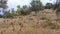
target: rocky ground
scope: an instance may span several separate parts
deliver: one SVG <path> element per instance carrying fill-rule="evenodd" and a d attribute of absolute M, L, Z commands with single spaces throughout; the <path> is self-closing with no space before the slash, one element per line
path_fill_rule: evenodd
<path fill-rule="evenodd" d="M 17 16 L 19 17 L 15 16 L 17 17 L 11 19 L 7 18 L 6 19 L 0 18 L 0 34 L 60 34 L 60 29 L 50 29 L 49 27 L 45 28 L 42 26 L 42 22 L 43 24 L 45 20 L 48 19 L 52 20 L 52 23 L 56 23 L 57 16 L 56 15 L 54 11 L 55 10 L 48 9 L 46 9 L 41 12 L 37 12 L 39 13 L 32 15 L 34 14 L 32 14 L 25 16 Z"/>

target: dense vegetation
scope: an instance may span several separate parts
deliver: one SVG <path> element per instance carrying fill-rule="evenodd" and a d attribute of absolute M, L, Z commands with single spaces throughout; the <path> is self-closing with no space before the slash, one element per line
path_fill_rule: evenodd
<path fill-rule="evenodd" d="M 0 17 L 8 17 L 6 18 L 14 16 L 26 15 L 30 14 L 32 11 L 39 12 L 37 11 L 43 10 L 43 5 L 41 1 L 39 0 L 40 1 L 36 0 L 32 0 L 30 4 L 31 6 L 24 5 L 21 9 L 20 5 L 17 5 L 17 10 L 14 10 L 14 8 L 11 9 L 11 12 L 10 10 L 6 12 L 5 13 L 4 15 L 0 15 Z M 8 3 L 5 4 L 2 4 L 5 10 L 6 9 L 9 7 L 6 5 Z"/>
<path fill-rule="evenodd" d="M 44 6 L 40 0 L 32 0 L 30 4 L 30 6 L 24 5 L 21 9 L 20 5 L 17 6 L 17 10 L 15 11 L 13 7 L 10 12 L 8 10 L 5 14 L 4 13 L 5 17 L 10 15 L 13 16 L 18 16 L 23 15 L 27 15 L 31 13 L 33 11 L 36 13 L 44 9 L 55 9 L 53 10 L 58 9 L 56 12 L 57 15 L 60 10 L 60 4 L 57 5 L 57 4 L 48 3 Z M 8 6 L 6 4 L 2 4 L 5 10 L 6 9 L 7 9 Z M 2 18 L 3 16 L 4 15 L 0 15 Z"/>

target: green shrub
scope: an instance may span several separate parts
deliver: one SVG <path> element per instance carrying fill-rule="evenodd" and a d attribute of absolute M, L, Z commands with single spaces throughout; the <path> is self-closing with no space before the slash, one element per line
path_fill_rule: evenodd
<path fill-rule="evenodd" d="M 43 26 L 48 26 L 52 24 L 52 21 L 48 19 L 43 23 L 45 25 Z"/>
<path fill-rule="evenodd" d="M 53 5 L 53 10 L 56 10 L 58 5 L 56 4 Z"/>
<path fill-rule="evenodd" d="M 59 9 L 60 9 L 60 3 L 58 4 L 54 4 L 53 7 L 54 10 Z"/>
<path fill-rule="evenodd" d="M 52 3 L 47 3 L 45 7 L 45 9 L 51 9 L 53 7 Z"/>
<path fill-rule="evenodd" d="M 23 8 L 22 12 L 21 10 L 21 15 L 26 15 L 30 14 L 31 11 L 30 10 L 28 6 L 26 5 L 24 5 Z"/>
<path fill-rule="evenodd" d="M 0 18 L 2 18 L 4 16 L 0 14 Z"/>
<path fill-rule="evenodd" d="M 4 18 L 8 18 L 13 17 L 11 13 L 10 12 L 6 12 L 4 16 L 2 17 Z"/>
<path fill-rule="evenodd" d="M 57 16 L 60 16 L 60 4 L 57 8 L 56 13 Z"/>
<path fill-rule="evenodd" d="M 48 19 L 43 23 L 43 27 L 47 27 L 51 29 L 59 29 L 59 25 L 56 23 L 52 23 L 52 21 Z"/>
<path fill-rule="evenodd" d="M 16 15 L 20 15 L 22 10 L 22 7 L 21 9 L 19 4 L 17 7 Z"/>
<path fill-rule="evenodd" d="M 36 12 L 42 10 L 43 10 L 43 5 L 41 1 L 39 0 L 40 1 L 34 0 L 32 0 L 31 3 L 31 10 Z"/>
<path fill-rule="evenodd" d="M 27 15 L 31 13 L 28 11 L 21 11 L 21 15 Z"/>
<path fill-rule="evenodd" d="M 16 12 L 13 7 L 11 12 L 12 16 L 16 16 Z"/>

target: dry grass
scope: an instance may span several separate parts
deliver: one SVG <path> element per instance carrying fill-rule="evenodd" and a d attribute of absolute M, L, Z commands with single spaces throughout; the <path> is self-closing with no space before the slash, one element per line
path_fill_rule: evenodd
<path fill-rule="evenodd" d="M 51 29 L 51 28 L 55 28 L 56 26 L 59 26 L 56 23 L 54 23 L 55 20 L 54 19 L 56 19 L 55 15 L 56 16 L 55 13 L 52 13 L 53 10 L 50 10 L 48 9 L 46 10 L 46 9 L 43 12 L 39 12 L 38 14 L 36 14 L 36 16 L 33 16 L 33 15 L 27 15 L 27 16 L 19 16 L 18 17 L 17 16 L 12 19 L 9 19 L 9 18 L 8 19 L 7 18 L 6 19 L 0 18 L 0 34 L 60 34 L 60 29 L 57 30 L 56 29 Z M 46 25 L 48 26 L 48 28 L 47 27 L 45 28 L 42 27 L 42 22 L 44 24 L 44 27 Z M 47 18 L 50 19 L 51 19 L 46 21 Z M 49 26 L 50 24 L 53 24 L 53 25 Z M 52 23 L 51 22 L 50 20 L 52 20 Z M 45 21 L 45 24 L 44 24 Z M 52 27 L 50 28 L 50 27 Z M 49 16 L 50 15 L 50 16 Z M 52 15 L 53 15 L 53 16 Z M 53 23 L 54 23 L 54 24 Z"/>

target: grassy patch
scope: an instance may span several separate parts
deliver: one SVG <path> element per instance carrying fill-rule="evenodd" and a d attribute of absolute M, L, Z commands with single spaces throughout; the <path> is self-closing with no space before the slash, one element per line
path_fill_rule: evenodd
<path fill-rule="evenodd" d="M 44 28 L 45 27 L 48 26 L 52 24 L 52 21 L 48 19 L 43 23 Z"/>
<path fill-rule="evenodd" d="M 51 29 L 59 29 L 59 25 L 56 23 L 52 23 L 52 21 L 48 19 L 43 23 L 43 27 L 47 27 Z"/>
<path fill-rule="evenodd" d="M 17 33 L 17 34 L 21 34 L 19 30 Z"/>

